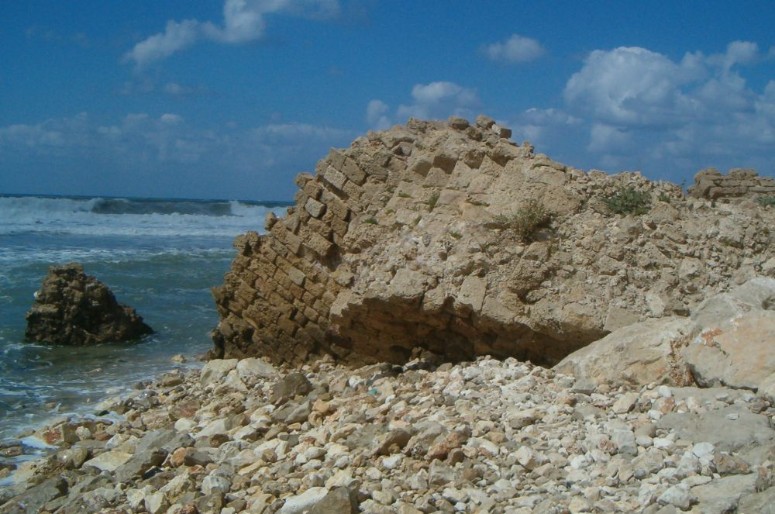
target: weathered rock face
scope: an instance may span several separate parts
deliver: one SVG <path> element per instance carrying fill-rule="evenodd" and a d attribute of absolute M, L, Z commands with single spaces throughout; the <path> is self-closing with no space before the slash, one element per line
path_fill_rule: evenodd
<path fill-rule="evenodd" d="M 775 398 L 775 285 L 775 279 L 758 277 L 729 292 L 710 297 L 695 308 L 690 317 L 673 317 L 649 320 L 618 329 L 607 336 L 571 354 L 554 367 L 555 371 L 572 375 L 596 384 L 637 387 L 658 383 L 679 386 L 696 384 L 703 387 L 727 387 L 752 390 Z"/>
<path fill-rule="evenodd" d="M 418 347 L 455 361 L 486 354 L 550 364 L 618 328 L 650 318 L 688 314 L 692 305 L 757 275 L 775 276 L 775 260 L 771 233 L 775 212 L 752 201 L 713 204 L 705 199 L 686 198 L 675 184 L 650 182 L 637 173 L 607 174 L 570 168 L 508 140 L 510 132 L 481 116 L 474 125 L 457 118 L 448 123 L 415 121 L 358 139 L 347 150 L 333 150 L 317 164 L 316 175 L 299 174 L 296 203 L 281 220 L 269 215 L 266 223 L 267 235 L 248 234 L 237 239 L 238 255 L 222 286 L 213 290 L 221 319 L 214 333 L 214 357 L 266 356 L 276 362 L 298 363 L 317 353 L 344 358 L 405 362 Z M 651 194 L 651 205 L 645 215 L 614 215 L 605 200 L 626 189 Z M 554 213 L 553 226 L 524 234 L 517 218 L 531 205 L 542 205 Z"/>
<path fill-rule="evenodd" d="M 74 263 L 51 267 L 35 297 L 35 301 L 27 315 L 26 340 L 33 341 L 80 346 L 108 342 L 118 342 L 136 339 L 153 331 L 132 308 L 119 304 L 110 290 L 94 277 L 85 274 L 81 265 Z"/>

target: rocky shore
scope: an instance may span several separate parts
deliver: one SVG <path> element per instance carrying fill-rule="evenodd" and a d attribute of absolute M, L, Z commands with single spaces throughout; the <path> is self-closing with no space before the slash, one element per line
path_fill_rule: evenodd
<path fill-rule="evenodd" d="M 744 169 L 699 172 L 687 198 L 676 184 L 649 181 L 636 172 L 613 175 L 571 168 L 510 140 L 510 131 L 481 115 L 474 124 L 456 117 L 445 123 L 418 121 L 359 138 L 347 150 L 333 150 L 318 163 L 315 175 L 301 173 L 296 201 L 284 217 L 267 216 L 265 236 L 252 232 L 236 238 L 236 260 L 213 296 L 220 316 L 209 361 L 200 370 L 170 372 L 124 396 L 103 401 L 89 417 L 62 419 L 24 438 L 0 443 L 0 513 L 212 513 L 551 513 L 612 512 L 775 513 L 775 231 L 775 180 Z M 28 454 L 35 442 L 49 446 L 40 459 Z"/>
<path fill-rule="evenodd" d="M 471 363 L 440 363 L 424 352 L 403 365 L 378 364 L 357 368 L 341 366 L 326 358 L 295 368 L 279 368 L 255 358 L 210 361 L 200 370 L 168 373 L 124 398 L 107 400 L 95 408 L 101 416 L 67 420 L 37 432 L 35 436 L 55 446 L 47 457 L 20 465 L 8 479 L 14 483 L 0 490 L 2 513 L 32 512 L 179 513 L 401 513 L 466 512 L 495 513 L 634 512 L 761 513 L 774 511 L 775 413 L 771 399 L 742 389 L 679 387 L 651 384 L 637 389 L 611 388 L 522 362 L 481 357 Z M 7 456 L 16 447 L 6 444 L 2 450 Z"/>

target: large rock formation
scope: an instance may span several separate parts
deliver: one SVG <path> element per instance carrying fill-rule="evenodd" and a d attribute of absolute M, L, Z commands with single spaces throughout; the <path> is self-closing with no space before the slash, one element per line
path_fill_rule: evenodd
<path fill-rule="evenodd" d="M 727 293 L 712 296 L 696 307 L 690 317 L 668 317 L 644 321 L 622 328 L 566 357 L 553 369 L 596 384 L 637 387 L 655 383 L 679 386 L 698 384 L 703 387 L 727 387 L 752 390 L 775 398 L 775 279 L 760 277 L 749 281 Z"/>
<path fill-rule="evenodd" d="M 758 275 L 775 276 L 774 211 L 746 197 L 730 202 L 712 202 L 704 198 L 686 198 L 675 184 L 648 181 L 638 173 L 583 172 L 534 153 L 530 144 L 517 145 L 509 140 L 510 131 L 481 116 L 474 125 L 456 117 L 448 123 L 416 121 L 357 139 L 347 150 L 333 150 L 317 164 L 316 175 L 299 174 L 296 203 L 283 218 L 267 217 L 265 237 L 251 232 L 234 242 L 239 252 L 223 285 L 213 290 L 221 319 L 214 333 L 214 357 L 266 356 L 274 361 L 295 363 L 324 352 L 342 358 L 404 362 L 418 349 L 428 350 L 454 362 L 485 354 L 516 357 L 547 365 L 623 326 L 653 318 L 688 315 L 692 307 L 708 297 Z"/>
<path fill-rule="evenodd" d="M 43 282 L 40 290 L 36 292 L 34 303 L 26 315 L 27 325 L 25 336 L 27 340 L 56 344 L 80 346 L 108 342 L 120 342 L 136 339 L 153 331 L 132 308 L 119 304 L 110 290 L 94 277 L 85 275 L 82 265 L 71 263 L 61 266 L 52 266 Z"/>

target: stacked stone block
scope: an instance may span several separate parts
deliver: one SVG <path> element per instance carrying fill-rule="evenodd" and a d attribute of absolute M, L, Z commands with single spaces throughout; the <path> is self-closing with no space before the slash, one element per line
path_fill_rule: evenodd
<path fill-rule="evenodd" d="M 695 197 L 714 200 L 747 197 L 768 196 L 775 196 L 775 178 L 759 176 L 755 170 L 738 168 L 730 170 L 728 174 L 724 175 L 719 171 L 713 168 L 700 171 L 695 177 L 693 186 L 689 188 L 689 194 Z"/>

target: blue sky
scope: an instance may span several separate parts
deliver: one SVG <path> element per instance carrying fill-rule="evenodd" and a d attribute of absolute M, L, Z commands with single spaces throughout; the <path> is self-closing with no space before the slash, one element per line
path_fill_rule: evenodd
<path fill-rule="evenodd" d="M 229 0 L 192 1 L 10 0 L 0 2 L 0 193 L 251 199 L 292 199 L 295 173 L 311 170 L 330 147 L 345 147 L 359 135 L 416 117 L 445 119 L 453 114 L 473 118 L 482 112 L 513 128 L 515 141 L 528 140 L 556 160 L 584 169 L 641 170 L 648 178 L 688 182 L 701 167 L 752 167 L 767 175 L 775 175 L 775 9 L 772 1 L 581 1 Z"/>

